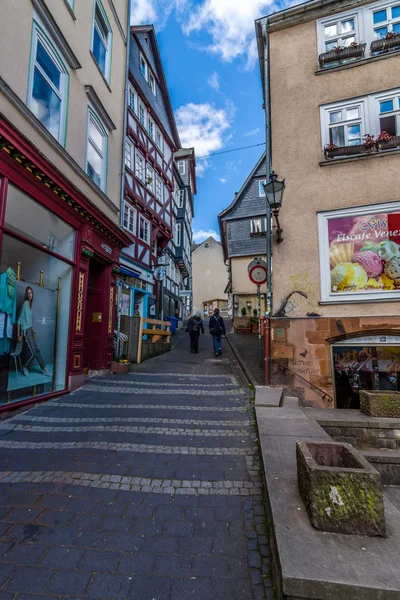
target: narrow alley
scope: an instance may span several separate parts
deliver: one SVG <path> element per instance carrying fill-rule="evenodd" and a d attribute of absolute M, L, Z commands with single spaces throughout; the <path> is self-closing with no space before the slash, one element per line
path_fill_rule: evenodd
<path fill-rule="evenodd" d="M 172 352 L 135 368 L 126 376 L 93 377 L 84 388 L 3 421 L 0 425 L 1 471 L 1 564 L 0 600 L 37 600 L 41 598 L 81 598 L 155 600 L 207 600 L 272 599 L 268 544 L 265 531 L 259 456 L 250 393 L 226 341 L 222 359 L 213 358 L 210 335 L 200 338 L 200 354 L 189 354 L 187 339 L 182 336 Z"/>

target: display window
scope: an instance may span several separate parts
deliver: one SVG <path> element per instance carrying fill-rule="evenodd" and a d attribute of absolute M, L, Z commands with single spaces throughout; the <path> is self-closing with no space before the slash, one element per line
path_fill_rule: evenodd
<path fill-rule="evenodd" d="M 375 336 L 370 338 L 360 338 L 341 342 L 332 346 L 332 362 L 333 366 L 336 403 L 336 408 L 347 408 L 356 409 L 360 407 L 359 390 L 377 390 L 400 391 L 400 337 L 392 336 Z"/>
<path fill-rule="evenodd" d="M 74 229 L 13 186 L 9 184 L 0 262 L 0 405 L 20 401 L 66 389 L 69 327 L 75 236 Z"/>

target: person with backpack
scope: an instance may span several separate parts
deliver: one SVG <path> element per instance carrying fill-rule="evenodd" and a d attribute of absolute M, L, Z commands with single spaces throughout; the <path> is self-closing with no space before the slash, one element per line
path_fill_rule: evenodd
<path fill-rule="evenodd" d="M 204 329 L 203 322 L 201 317 L 201 313 L 197 310 L 196 314 L 189 319 L 186 329 L 186 332 L 188 332 L 190 337 L 190 341 L 191 353 L 198 353 L 198 347 L 200 332 L 204 334 Z"/>
<path fill-rule="evenodd" d="M 216 358 L 222 354 L 222 345 L 221 336 L 226 334 L 225 326 L 223 318 L 219 314 L 219 309 L 215 307 L 214 314 L 210 317 L 209 324 L 209 331 L 212 336 L 213 340 L 213 345 Z"/>

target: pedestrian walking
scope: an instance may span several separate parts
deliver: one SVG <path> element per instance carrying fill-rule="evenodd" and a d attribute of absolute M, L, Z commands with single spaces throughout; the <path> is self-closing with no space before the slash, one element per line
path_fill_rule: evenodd
<path fill-rule="evenodd" d="M 209 324 L 209 331 L 212 336 L 213 340 L 213 344 L 215 355 L 216 356 L 222 355 L 222 335 L 226 335 L 225 325 L 223 318 L 219 314 L 219 308 L 214 309 L 214 314 L 210 317 Z"/>
<path fill-rule="evenodd" d="M 196 314 L 189 319 L 186 329 L 186 332 L 188 332 L 190 337 L 190 341 L 191 353 L 198 353 L 198 347 L 200 332 L 204 334 L 204 328 L 202 319 L 200 311 L 197 311 Z"/>

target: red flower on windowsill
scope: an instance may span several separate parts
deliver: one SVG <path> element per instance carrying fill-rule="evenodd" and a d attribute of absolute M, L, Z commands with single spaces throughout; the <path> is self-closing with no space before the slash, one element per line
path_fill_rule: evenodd
<path fill-rule="evenodd" d="M 330 143 L 326 145 L 325 148 L 326 151 L 330 151 L 334 150 L 339 147 L 337 145 L 333 143 Z"/>
<path fill-rule="evenodd" d="M 376 145 L 376 140 L 374 139 L 374 135 L 366 134 L 363 138 L 363 144 L 368 147 L 371 148 Z"/>
<path fill-rule="evenodd" d="M 378 135 L 377 140 L 378 141 L 384 141 L 392 139 L 393 136 L 386 132 L 387 131 L 383 131 Z"/>

